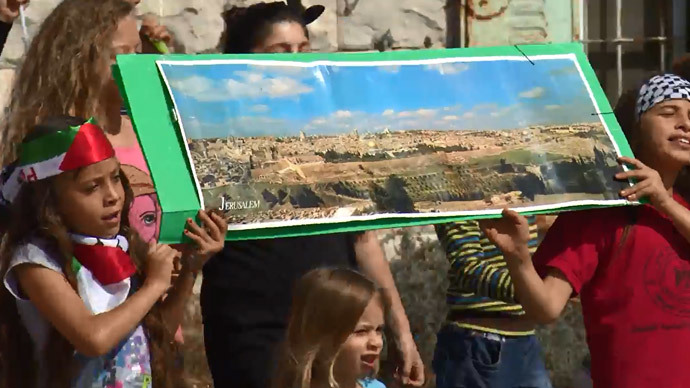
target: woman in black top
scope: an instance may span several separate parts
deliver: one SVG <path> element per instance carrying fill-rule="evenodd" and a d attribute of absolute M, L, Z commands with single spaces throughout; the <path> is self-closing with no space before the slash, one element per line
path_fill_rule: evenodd
<path fill-rule="evenodd" d="M 387 290 L 392 300 L 391 328 L 403 362 L 398 369 L 401 380 L 406 385 L 421 386 L 424 381 L 422 362 L 411 334 L 409 325 L 389 268 L 375 232 L 358 233 L 234 242 L 226 244 L 224 251 L 207 263 L 204 269 L 201 301 L 207 357 L 216 387 L 265 388 L 272 371 L 272 357 L 277 344 L 283 339 L 290 307 L 293 283 L 311 269 L 322 267 L 356 267 Z M 247 8 L 233 8 L 224 15 L 227 27 L 224 49 L 224 53 L 293 53 L 310 51 L 307 26 L 325 10 L 321 5 L 307 8 L 289 2 L 260 3 Z"/>

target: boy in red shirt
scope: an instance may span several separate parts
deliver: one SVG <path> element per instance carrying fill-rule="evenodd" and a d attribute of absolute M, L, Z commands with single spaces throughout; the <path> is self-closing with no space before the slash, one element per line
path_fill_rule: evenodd
<path fill-rule="evenodd" d="M 483 222 L 485 232 L 504 252 L 519 300 L 528 314 L 540 323 L 550 322 L 559 317 L 569 297 L 579 294 L 582 302 L 584 319 L 591 356 L 594 388 L 623 388 L 652 387 L 677 388 L 690 386 L 690 306 L 690 211 L 686 202 L 672 191 L 679 172 L 690 163 L 690 82 L 672 74 L 650 78 L 638 92 L 622 96 L 615 112 L 638 159 L 621 158 L 620 162 L 632 165 L 635 169 L 615 175 L 620 180 L 635 178 L 637 183 L 621 192 L 621 196 L 632 201 L 647 197 L 650 205 L 592 210 L 563 214 L 556 220 L 531 261 L 527 245 L 529 235 L 525 218 L 509 210 L 504 210 L 503 219 Z"/>

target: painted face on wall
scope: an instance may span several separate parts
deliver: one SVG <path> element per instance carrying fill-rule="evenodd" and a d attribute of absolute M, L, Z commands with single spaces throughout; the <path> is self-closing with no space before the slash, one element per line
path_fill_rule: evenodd
<path fill-rule="evenodd" d="M 134 195 L 134 198 L 128 213 L 129 225 L 136 230 L 144 241 L 157 241 L 159 236 L 161 212 L 154 186 L 150 177 L 147 173 L 131 165 L 124 164 L 122 168 L 128 179 Z"/>
<path fill-rule="evenodd" d="M 156 194 L 148 194 L 146 195 L 140 195 L 134 198 L 129 213 L 129 218 L 130 226 L 136 230 L 144 241 L 148 242 L 158 240 L 160 224 L 160 219 L 159 215 L 160 211 Z"/>

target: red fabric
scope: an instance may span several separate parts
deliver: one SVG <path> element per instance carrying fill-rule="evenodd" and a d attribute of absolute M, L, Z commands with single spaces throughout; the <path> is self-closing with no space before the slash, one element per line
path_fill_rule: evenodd
<path fill-rule="evenodd" d="M 90 123 L 86 123 L 82 125 L 77 133 L 60 166 L 60 171 L 68 171 L 94 164 L 105 160 L 115 156 L 115 152 L 111 144 L 100 127 Z"/>
<path fill-rule="evenodd" d="M 74 244 L 73 253 L 78 262 L 89 270 L 96 279 L 103 285 L 114 284 L 130 277 L 137 271 L 129 255 L 121 249 L 117 247 L 110 247 L 102 245 L 92 245 Z"/>
<path fill-rule="evenodd" d="M 636 223 L 629 231 L 625 241 L 621 246 L 621 237 L 632 213 L 630 208 L 603 209 L 564 214 L 557 219 L 533 258 L 538 271 L 543 276 L 551 269 L 557 269 L 565 275 L 576 293 L 580 294 L 592 365 L 592 376 L 595 388 L 647 388 L 651 387 L 678 388 L 690 386 L 690 271 L 690 244 L 675 228 L 671 221 L 648 205 L 636 208 Z M 687 204 L 676 198 L 680 202 L 687 208 Z"/>

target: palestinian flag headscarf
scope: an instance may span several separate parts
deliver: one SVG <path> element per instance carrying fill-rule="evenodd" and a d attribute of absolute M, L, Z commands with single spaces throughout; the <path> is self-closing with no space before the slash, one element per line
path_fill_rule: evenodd
<path fill-rule="evenodd" d="M 23 183 L 44 179 L 58 175 L 64 172 L 88 166 L 105 160 L 115 156 L 114 149 L 100 127 L 96 125 L 95 120 L 91 118 L 80 126 L 73 126 L 22 144 L 20 150 L 20 158 L 5 170 L 5 178 L 2 182 L 1 194 L 5 202 L 12 203 Z"/>
<path fill-rule="evenodd" d="M 656 105 L 667 100 L 678 99 L 690 100 L 690 81 L 673 74 L 665 74 L 655 76 L 649 79 L 640 89 L 636 103 L 636 112 L 638 121 L 641 115 Z"/>

